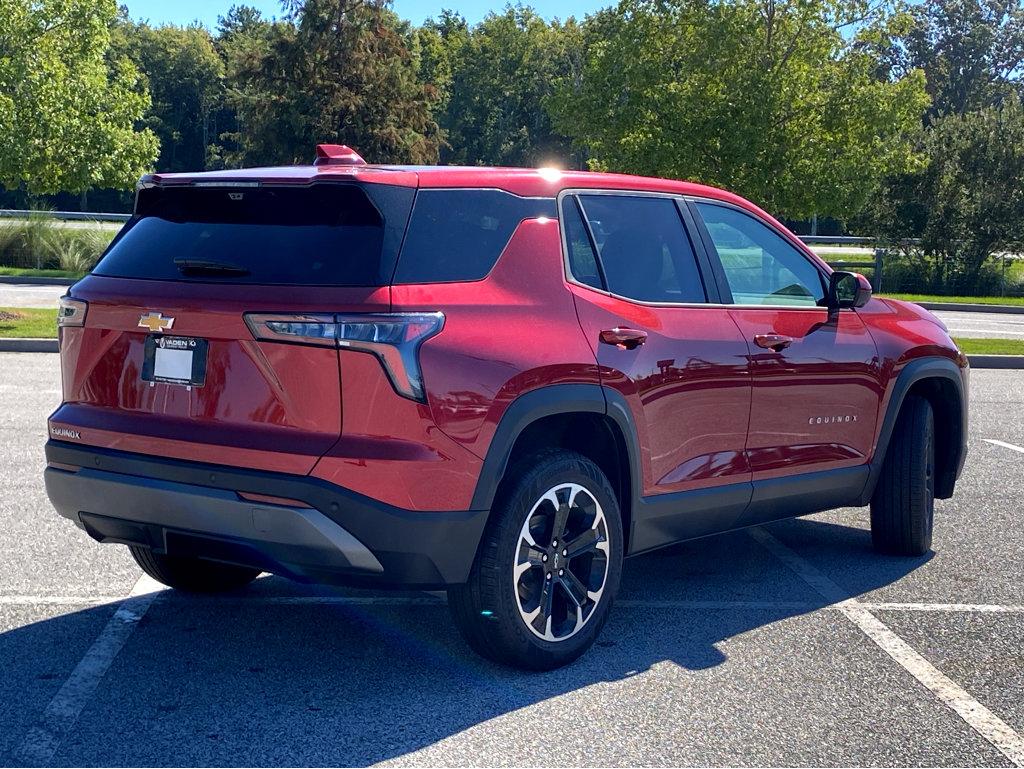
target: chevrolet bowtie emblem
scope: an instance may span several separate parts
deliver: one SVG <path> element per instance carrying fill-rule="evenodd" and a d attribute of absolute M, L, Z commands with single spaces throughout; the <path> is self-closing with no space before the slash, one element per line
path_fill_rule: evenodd
<path fill-rule="evenodd" d="M 151 312 L 141 316 L 137 327 L 149 329 L 152 332 L 162 332 L 173 328 L 174 317 L 165 317 L 160 313 L 153 313 Z"/>

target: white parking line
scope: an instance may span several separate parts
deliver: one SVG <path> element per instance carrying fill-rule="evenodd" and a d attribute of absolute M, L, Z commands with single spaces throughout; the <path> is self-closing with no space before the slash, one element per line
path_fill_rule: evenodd
<path fill-rule="evenodd" d="M 859 602 L 862 607 L 874 611 L 937 612 L 964 613 L 1024 613 L 1024 605 L 971 604 L 931 603 L 879 602 Z"/>
<path fill-rule="evenodd" d="M 37 724 L 30 729 L 15 754 L 21 762 L 31 765 L 50 765 L 63 739 L 75 725 L 81 713 L 115 659 L 154 600 L 166 589 L 146 575 L 138 580 L 127 598 L 122 602 L 100 634 L 46 708 Z"/>
<path fill-rule="evenodd" d="M 27 605 L 31 606 L 44 605 L 100 605 L 124 600 L 122 596 L 80 596 L 76 595 L 66 596 L 11 595 L 5 596 L 0 595 L 0 605 Z"/>
<path fill-rule="evenodd" d="M 852 598 L 835 582 L 764 529 L 750 529 L 751 536 L 788 567 L 798 576 L 837 608 L 891 658 L 958 715 L 976 732 L 1018 767 L 1024 767 L 1024 739 L 999 717 L 971 696 L 968 692 L 942 673 L 897 635 L 862 604 Z"/>
<path fill-rule="evenodd" d="M 982 439 L 987 443 L 1009 449 L 1017 452 L 1024 453 L 1024 447 L 1019 446 L 995 439 Z"/>

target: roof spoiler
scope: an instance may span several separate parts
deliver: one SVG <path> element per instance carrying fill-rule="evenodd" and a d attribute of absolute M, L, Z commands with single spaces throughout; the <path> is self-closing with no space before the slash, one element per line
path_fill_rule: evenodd
<path fill-rule="evenodd" d="M 366 161 L 354 150 L 346 145 L 326 144 L 318 144 L 316 148 L 316 157 L 314 161 L 314 166 L 331 165 L 366 165 Z"/>

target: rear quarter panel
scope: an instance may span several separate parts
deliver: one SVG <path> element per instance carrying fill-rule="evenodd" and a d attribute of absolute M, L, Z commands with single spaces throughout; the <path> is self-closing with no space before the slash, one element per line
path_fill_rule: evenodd
<path fill-rule="evenodd" d="M 394 311 L 443 309 L 446 315 L 444 330 L 421 347 L 421 359 L 432 417 L 440 430 L 479 457 L 484 459 L 501 418 L 511 402 L 526 392 L 552 384 L 600 382 L 594 353 L 582 335 L 571 293 L 563 278 L 559 225 L 553 218 L 526 219 L 519 225 L 490 274 L 480 282 L 393 286 L 392 292 Z"/>

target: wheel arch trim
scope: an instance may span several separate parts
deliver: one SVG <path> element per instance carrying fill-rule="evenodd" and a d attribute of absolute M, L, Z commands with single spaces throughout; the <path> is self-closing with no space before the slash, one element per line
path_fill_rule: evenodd
<path fill-rule="evenodd" d="M 954 424 L 953 469 L 953 481 L 958 477 L 966 456 L 966 443 L 968 411 L 962 370 L 952 359 L 931 356 L 915 359 L 906 364 L 898 375 L 879 427 L 875 447 L 870 464 L 870 470 L 859 504 L 864 505 L 869 503 L 877 484 L 896 422 L 906 397 L 914 386 L 929 379 L 941 380 L 951 383 L 956 393 L 960 419 Z"/>
<path fill-rule="evenodd" d="M 499 422 L 485 457 L 470 507 L 475 510 L 490 509 L 517 439 L 532 423 L 549 416 L 583 413 L 599 414 L 609 417 L 619 428 L 625 443 L 629 465 L 629 504 L 639 496 L 638 480 L 640 451 L 633 417 L 623 396 L 618 392 L 594 383 L 548 385 L 532 390 L 517 397 L 506 409 Z"/>

